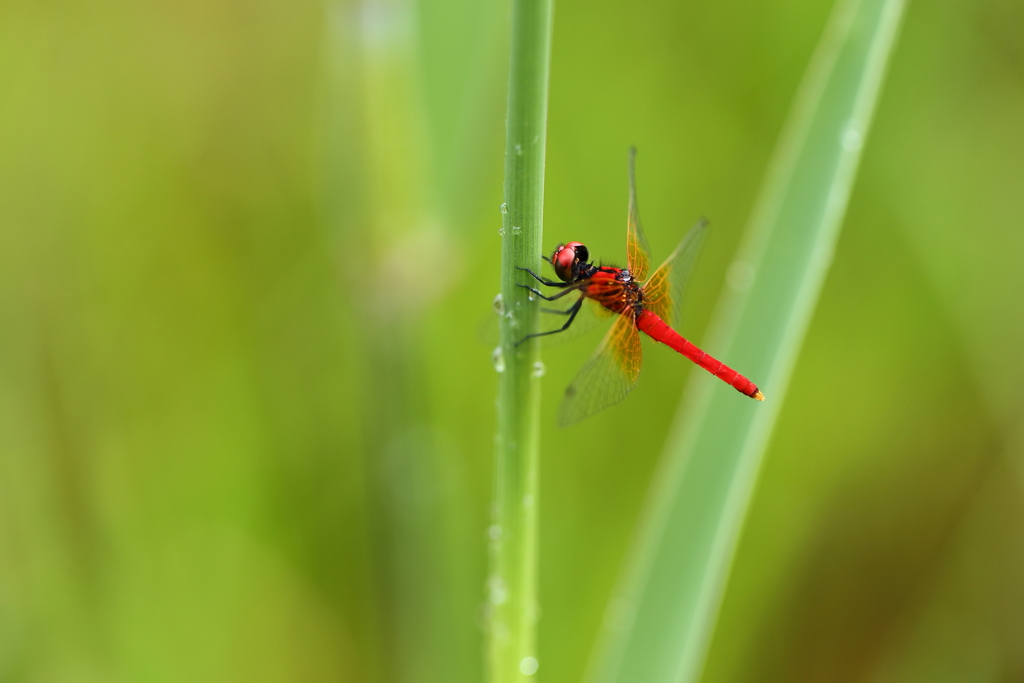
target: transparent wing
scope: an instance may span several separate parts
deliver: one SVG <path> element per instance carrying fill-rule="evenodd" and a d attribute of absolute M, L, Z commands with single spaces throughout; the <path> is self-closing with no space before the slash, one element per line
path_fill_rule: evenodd
<path fill-rule="evenodd" d="M 680 319 L 680 313 L 686 288 L 690 279 L 697 256 L 707 232 L 707 220 L 701 219 L 691 229 L 672 253 L 643 286 L 645 307 L 659 316 L 671 326 L 678 326 Z"/>
<path fill-rule="evenodd" d="M 645 279 L 649 270 L 650 252 L 639 218 L 637 200 L 635 177 L 635 166 L 636 148 L 632 147 L 629 153 L 629 202 L 627 232 L 627 256 L 628 268 L 635 280 L 641 281 Z"/>
<path fill-rule="evenodd" d="M 566 427 L 622 400 L 635 387 L 642 360 L 640 337 L 631 313 L 618 316 L 595 353 L 577 375 L 567 389 L 559 411 L 558 423 L 560 427 Z"/>
<path fill-rule="evenodd" d="M 541 337 L 542 343 L 546 346 L 556 345 L 577 338 L 590 331 L 600 323 L 607 322 L 608 318 L 616 314 L 590 299 L 584 298 L 580 309 L 568 328 L 562 331 L 556 331 L 564 326 L 570 316 L 569 311 L 579 298 L 570 295 L 561 301 L 551 302 L 543 301 L 539 302 L 541 310 L 539 332 L 554 332 Z M 570 300 L 563 304 L 564 300 Z"/>

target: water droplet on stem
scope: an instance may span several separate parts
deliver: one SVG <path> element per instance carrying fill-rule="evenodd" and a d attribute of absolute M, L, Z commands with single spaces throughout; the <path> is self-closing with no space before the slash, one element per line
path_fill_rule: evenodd
<path fill-rule="evenodd" d="M 538 659 L 529 656 L 522 659 L 519 666 L 520 672 L 524 675 L 530 676 L 536 673 L 539 667 Z"/>

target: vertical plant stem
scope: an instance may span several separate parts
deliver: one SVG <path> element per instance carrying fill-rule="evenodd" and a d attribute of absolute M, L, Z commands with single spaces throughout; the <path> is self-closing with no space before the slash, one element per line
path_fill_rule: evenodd
<path fill-rule="evenodd" d="M 499 378 L 498 429 L 496 444 L 495 487 L 490 553 L 491 568 L 488 584 L 490 614 L 487 668 L 491 683 L 520 681 L 536 672 L 537 570 L 537 533 L 539 438 L 539 351 L 535 340 L 515 346 L 515 342 L 537 329 L 537 307 L 528 305 L 527 291 L 518 284 L 528 284 L 529 276 L 516 267 L 528 267 L 537 272 L 542 245 L 542 224 L 548 78 L 553 0 L 513 0 L 506 134 L 501 286 L 504 314 L 501 324 L 501 351 L 504 369 Z"/>

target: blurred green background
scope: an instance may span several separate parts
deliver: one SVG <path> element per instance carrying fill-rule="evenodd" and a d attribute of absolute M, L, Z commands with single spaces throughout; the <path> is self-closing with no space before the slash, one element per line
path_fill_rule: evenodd
<path fill-rule="evenodd" d="M 478 331 L 497 289 L 508 5 L 452 0 L 340 2 L 31 3 L 11 0 L 0 12 L 0 681 L 480 681 L 496 375 Z M 1024 678 L 1024 322 L 1024 5 L 1014 0 L 940 0 L 910 4 L 835 258 L 764 466 L 714 638 L 704 681 L 1017 681 Z M 583 239 L 598 258 L 624 259 L 626 148 L 636 143 L 641 210 L 657 263 L 700 215 L 713 226 L 692 284 L 683 332 L 700 342 L 798 82 L 829 14 L 831 1 L 684 3 L 563 0 L 555 8 L 544 243 Z M 547 351 L 542 444 L 540 678 L 579 682 L 685 381 L 693 370 L 664 349 L 649 348 L 640 385 L 627 402 L 565 432 L 553 426 L 560 393 L 601 337 L 597 332 Z"/>

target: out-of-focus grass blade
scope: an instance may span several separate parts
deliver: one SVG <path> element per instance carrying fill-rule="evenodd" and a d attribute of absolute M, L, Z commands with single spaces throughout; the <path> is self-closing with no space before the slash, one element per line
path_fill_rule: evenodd
<path fill-rule="evenodd" d="M 701 673 L 737 540 L 763 455 L 833 252 L 868 127 L 903 10 L 904 0 L 840 0 L 804 77 L 737 259 L 729 270 L 729 288 L 719 308 L 706 349 L 751 377 L 768 397 L 764 404 L 746 399 L 711 376 L 697 370 L 656 478 L 620 594 L 612 600 L 588 679 L 601 683 L 676 683 L 696 680 Z M 821 384 L 822 400 L 842 400 L 842 379 L 825 377 Z"/>

